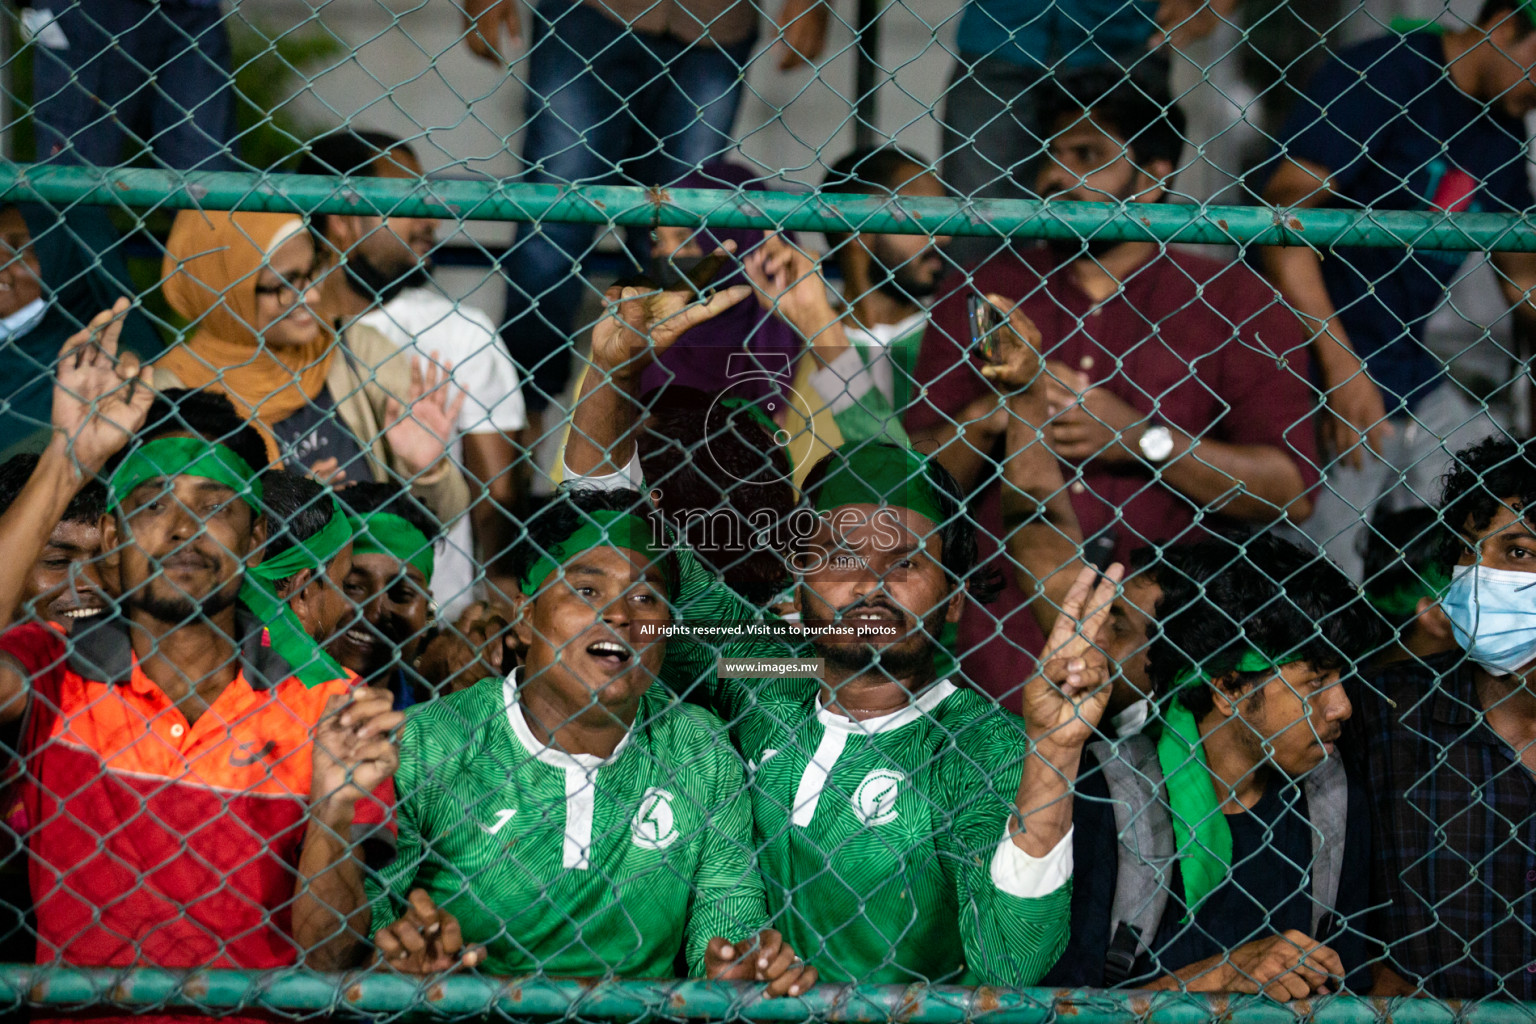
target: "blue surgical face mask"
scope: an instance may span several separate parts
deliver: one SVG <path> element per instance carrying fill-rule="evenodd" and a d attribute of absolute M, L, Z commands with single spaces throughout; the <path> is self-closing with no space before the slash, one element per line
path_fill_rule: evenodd
<path fill-rule="evenodd" d="M 1479 565 L 1458 567 L 1441 605 L 1451 623 L 1456 641 L 1474 662 L 1495 675 L 1509 675 L 1536 661 L 1536 574 L 1496 569 Z"/>

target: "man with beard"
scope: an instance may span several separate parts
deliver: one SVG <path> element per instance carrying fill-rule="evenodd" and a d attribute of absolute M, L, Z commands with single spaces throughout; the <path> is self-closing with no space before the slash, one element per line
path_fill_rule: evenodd
<path fill-rule="evenodd" d="M 342 579 L 342 594 L 355 613 L 345 618 L 346 627 L 332 637 L 326 648 L 339 663 L 371 684 L 392 691 L 396 708 L 407 708 L 426 696 L 418 685 L 414 665 L 435 614 L 431 586 L 435 565 L 433 540 L 441 532 L 429 514 L 403 488 L 369 483 L 346 488 L 342 493 L 352 540 L 350 568 Z"/>
<path fill-rule="evenodd" d="M 265 462 L 264 441 L 222 396 L 173 391 L 156 400 L 132 355 L 118 359 L 115 317 L 128 308 L 123 300 L 69 341 L 59 360 L 53 412 L 54 437 L 25 488 L 0 521 L 0 622 L 11 622 L 30 567 L 69 501 L 126 445 L 110 475 L 107 512 L 102 518 L 102 576 L 114 586 L 120 613 L 68 639 L 40 623 L 22 623 L 0 636 L 0 719 L 23 722 L 21 814 L 10 819 L 28 844 L 41 961 L 82 966 L 271 969 L 301 964 L 326 971 L 348 967 L 355 948 L 346 937 L 369 931 L 369 909 L 363 897 L 364 857 L 392 855 L 393 835 L 385 824 L 397 754 L 388 734 L 401 723 L 386 695 L 342 679 L 306 684 L 268 641 L 268 630 L 239 603 L 247 567 L 259 563 L 267 530 L 257 467 Z"/>
<path fill-rule="evenodd" d="M 378 331 L 401 349 L 408 349 L 449 369 L 454 382 L 466 395 L 450 454 L 469 479 L 474 500 L 469 515 L 450 524 L 432 585 L 450 619 L 477 597 L 479 565 L 488 566 L 492 580 L 518 532 L 508 512 L 516 500 L 514 466 L 519 453 L 511 437 L 528 425 L 517 370 L 485 312 L 449 298 L 432 282 L 429 255 L 436 244 L 436 219 L 315 214 L 312 222 L 339 263 L 321 281 L 322 307 L 331 319 L 359 322 Z M 419 179 L 424 173 L 411 147 L 389 134 L 341 129 L 313 142 L 299 168 L 299 173 Z"/>
<path fill-rule="evenodd" d="M 933 295 L 947 265 L 942 255 L 946 236 L 861 234 L 827 234 L 843 284 L 842 293 L 846 308 L 841 327 L 849 347 L 839 358 L 813 372 L 809 380 L 813 389 L 830 407 L 845 442 L 880 436 L 900 444 L 907 440 L 900 420 L 913 395 L 912 375 L 929 314 L 923 302 Z M 892 145 L 881 149 L 857 149 L 834 163 L 822 187 L 823 193 L 913 198 L 938 198 L 948 194 L 926 162 Z"/>
<path fill-rule="evenodd" d="M 1010 413 L 974 358 L 967 299 L 991 295 L 1002 320 L 1016 307 L 1037 327 L 1044 370 L 1031 384 L 1039 418 L 1031 421 L 1065 471 L 1068 495 L 1092 562 L 1125 561 L 1136 547 L 1203 538 L 1207 526 L 1235 522 L 1245 527 L 1306 518 L 1311 506 L 1306 492 L 1318 479 L 1306 350 L 1299 324 L 1260 277 L 1241 263 L 1219 263 L 1147 242 L 1090 240 L 1055 243 L 993 258 L 937 304 L 919 356 L 917 378 L 927 384 L 905 421 L 915 444 L 937 444 L 937 456 L 972 496 L 983 531 L 983 558 L 991 556 L 1005 536 L 997 467 L 1003 460 Z M 1052 133 L 1049 164 L 1038 175 L 1039 193 L 1078 201 L 1157 202 L 1165 200 L 1182 145 L 1182 117 L 1166 96 L 1115 76 L 1089 72 L 1062 78 L 1042 101 Z M 1022 651 L 1040 643 L 1022 590 L 1012 584 L 992 609 L 972 608 L 959 627 L 966 675 L 980 682 L 1008 679 Z"/>
<path fill-rule="evenodd" d="M 708 693 L 749 765 L 759 859 L 779 929 L 824 978 L 841 982 L 1036 985 L 1066 943 L 1072 877 L 1072 785 L 1084 744 L 1093 733 L 1109 697 L 1107 664 L 1094 646 L 1122 571 L 1117 564 L 1095 588 L 1093 569 L 1080 574 L 1051 635 L 1043 669 L 1025 683 L 1022 722 L 983 696 L 938 675 L 940 631 L 958 618 L 968 597 L 987 589 L 987 572 L 975 570 L 975 533 L 950 475 L 921 454 L 882 442 L 834 451 L 811 471 L 804 488 L 818 529 L 798 550 L 796 604 L 822 667 L 818 678 L 712 679 Z M 772 652 L 759 642 L 728 644 L 723 654 L 760 662 Z"/>

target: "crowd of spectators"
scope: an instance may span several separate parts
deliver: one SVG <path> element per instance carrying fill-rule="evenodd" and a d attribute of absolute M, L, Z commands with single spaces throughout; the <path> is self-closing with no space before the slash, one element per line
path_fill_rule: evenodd
<path fill-rule="evenodd" d="M 1536 520 L 1536 449 L 1466 396 L 1425 347 L 1424 325 L 1459 269 L 1436 252 L 1286 248 L 1222 259 L 1143 240 L 1084 238 L 1005 246 L 965 263 L 943 234 L 832 233 L 824 256 L 789 232 L 661 227 L 634 242 L 637 273 L 605 288 L 564 424 L 547 419 L 570 360 L 589 226 L 544 224 L 507 259 L 510 327 L 446 296 L 432 276 L 437 221 L 394 216 L 182 210 L 168 227 L 157 285 L 179 328 L 164 339 L 134 293 L 111 222 L 99 212 L 0 207 L 0 449 L 0 814 L 13 920 L 6 954 L 82 967 L 377 969 L 736 980 L 791 998 L 821 981 L 1173 989 L 1302 999 L 1329 993 L 1536 1000 Z M 884 198 L 1013 195 L 1130 205 L 1170 202 L 1188 130 L 1166 87 L 1165 46 L 1233 13 L 1231 3 L 1021 3 L 967 3 L 944 161 L 882 146 L 833 161 L 823 192 Z M 1308 85 L 1259 176 L 1277 205 L 1523 211 L 1532 206 L 1521 117 L 1536 110 L 1536 3 L 1490 0 L 1461 28 L 1401 30 L 1336 52 Z M 543 2 L 534 26 L 528 144 L 539 179 L 575 185 L 615 174 L 752 195 L 755 173 L 722 159 L 755 31 L 735 5 Z M 421 179 L 419 156 L 397 137 L 343 128 L 308 143 L 299 172 L 349 178 Z M 82 75 L 39 111 L 57 157 L 109 165 L 123 130 L 87 132 L 66 114 Z M 165 126 L 182 166 L 218 167 L 222 88 L 202 86 L 207 113 Z M 162 31 L 219 35 L 209 4 L 183 0 L 122 31 L 141 69 Z M 520 488 L 521 431 L 563 428 L 558 486 L 545 501 Z M 472 0 L 466 9 L 476 50 L 490 57 L 521 29 L 511 0 Z M 820 50 L 828 8 L 789 0 L 780 16 L 791 62 Z M 113 103 L 159 125 L 166 99 L 125 78 L 73 105 Z M 1494 254 L 1512 318 L 1530 319 L 1533 256 Z M 77 39 L 74 15 L 32 22 L 38 46 L 63 67 L 47 28 Z M 96 32 L 115 5 L 78 5 Z"/>

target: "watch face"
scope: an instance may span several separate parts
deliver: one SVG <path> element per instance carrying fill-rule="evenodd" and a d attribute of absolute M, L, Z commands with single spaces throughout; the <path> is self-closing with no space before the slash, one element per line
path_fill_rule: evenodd
<path fill-rule="evenodd" d="M 1144 431 L 1139 442 L 1139 447 L 1144 457 L 1153 462 L 1160 462 L 1168 458 L 1172 453 L 1174 445 L 1171 431 L 1165 426 L 1151 426 Z"/>

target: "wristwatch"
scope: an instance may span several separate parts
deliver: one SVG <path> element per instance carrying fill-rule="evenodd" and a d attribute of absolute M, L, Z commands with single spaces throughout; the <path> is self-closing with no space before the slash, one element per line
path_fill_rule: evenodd
<path fill-rule="evenodd" d="M 1152 424 L 1144 429 L 1138 441 L 1139 450 L 1146 461 L 1155 465 L 1166 461 L 1173 453 L 1174 441 L 1171 431 L 1166 425 Z"/>

